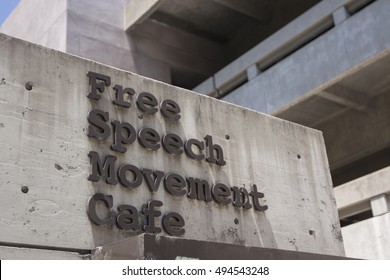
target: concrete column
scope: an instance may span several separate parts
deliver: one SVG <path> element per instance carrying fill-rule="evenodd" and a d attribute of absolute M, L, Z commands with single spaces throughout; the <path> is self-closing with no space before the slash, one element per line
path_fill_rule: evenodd
<path fill-rule="evenodd" d="M 335 11 L 332 16 L 333 16 L 333 19 L 334 23 L 336 26 L 345 21 L 350 15 L 348 11 L 347 11 L 345 7 L 341 7 Z"/>
<path fill-rule="evenodd" d="M 386 194 L 382 194 L 375 197 L 374 197 L 370 200 L 373 216 L 376 216 L 381 215 L 385 213 L 390 212 L 390 203 L 389 196 Z"/>
<path fill-rule="evenodd" d="M 247 74 L 248 81 L 251 80 L 259 75 L 261 72 L 255 63 L 254 65 L 252 65 L 246 70 Z"/>

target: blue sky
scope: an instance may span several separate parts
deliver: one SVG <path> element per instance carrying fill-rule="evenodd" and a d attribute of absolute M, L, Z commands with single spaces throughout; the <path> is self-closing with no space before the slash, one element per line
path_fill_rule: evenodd
<path fill-rule="evenodd" d="M 20 1 L 21 0 L 0 0 L 0 25 L 2 25 L 2 24 L 7 17 Z"/>

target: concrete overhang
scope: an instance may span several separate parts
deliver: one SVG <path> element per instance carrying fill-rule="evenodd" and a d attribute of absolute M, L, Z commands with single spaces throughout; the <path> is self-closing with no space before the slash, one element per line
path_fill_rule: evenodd
<path fill-rule="evenodd" d="M 223 98 L 223 100 L 244 106 L 298 123 L 319 129 L 324 133 L 331 169 L 335 170 L 390 146 L 390 113 L 388 109 L 390 104 L 390 38 L 387 33 L 390 28 L 390 2 L 385 0 L 377 0 L 352 16 L 348 17 L 323 34 L 247 82 Z"/>
<path fill-rule="evenodd" d="M 124 26 L 125 30 L 130 30 L 138 24 L 140 24 L 145 20 L 163 4 L 164 0 L 132 0 L 127 3 L 125 10 L 125 21 Z"/>
<path fill-rule="evenodd" d="M 172 74 L 172 84 L 191 89 L 210 76 L 265 39 L 292 20 L 319 2 L 321 0 L 298 0 L 294 1 L 270 0 L 168 0 L 129 0 L 126 6 L 125 13 L 124 28 L 129 34 L 155 41 L 162 41 L 166 42 L 165 38 L 170 38 L 168 44 L 196 57 L 203 63 L 214 66 L 209 70 L 199 71 L 199 68 L 193 70 L 187 69 L 192 66 L 184 60 L 182 64 L 170 63 Z M 206 54 L 212 54 L 211 58 Z"/>

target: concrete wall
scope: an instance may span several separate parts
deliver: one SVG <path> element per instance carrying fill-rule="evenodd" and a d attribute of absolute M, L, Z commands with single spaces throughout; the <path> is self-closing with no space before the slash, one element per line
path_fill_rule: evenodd
<path fill-rule="evenodd" d="M 125 32 L 125 18 L 124 20 L 126 0 L 117 0 L 113 1 L 97 0 L 92 3 L 87 0 L 63 0 L 59 1 L 39 0 L 23 0 L 2 26 L 2 32 L 31 42 L 86 58 L 152 78 L 168 83 L 172 83 L 172 72 L 180 71 L 201 79 L 211 75 L 221 67 L 225 58 L 218 44 L 170 27 L 149 20 L 138 26 L 136 30 Z"/>
<path fill-rule="evenodd" d="M 0 200 L 0 242 L 20 246 L 25 244 L 39 248 L 55 247 L 60 249 L 87 250 L 129 237 L 137 233 L 129 230 L 120 230 L 114 226 L 97 226 L 89 220 L 86 211 L 88 199 L 97 192 L 113 196 L 115 207 L 120 204 L 130 204 L 140 209 L 143 204 L 152 199 L 164 201 L 161 212 L 174 211 L 180 213 L 185 221 L 185 238 L 326 254 L 343 255 L 343 246 L 324 144 L 321 132 L 216 100 L 116 69 L 0 35 L 0 64 L 2 76 L 0 87 L 0 142 L 3 154 L 0 164 L 0 186 L 2 186 Z M 114 154 L 118 159 L 118 164 L 130 163 L 138 167 L 177 173 L 187 177 L 193 176 L 210 182 L 250 188 L 253 183 L 266 195 L 259 202 L 270 207 L 265 212 L 220 205 L 213 201 L 207 202 L 169 195 L 162 185 L 157 193 L 151 194 L 145 183 L 132 190 L 118 185 L 109 185 L 102 181 L 94 182 L 87 180 L 91 170 L 88 154 L 92 150 L 102 155 Z M 201 139 L 208 134 L 223 148 L 226 165 L 221 166 L 191 159 L 183 154 L 177 157 L 168 154 L 162 149 L 155 151 L 146 150 L 136 142 L 128 146 L 127 154 L 115 153 L 110 150 L 111 139 L 98 141 L 85 135 L 88 125 L 87 117 L 90 109 L 99 109 L 109 112 L 111 120 L 126 120 L 138 129 L 144 127 L 155 128 L 161 136 L 169 132 L 178 134 L 182 139 Z M 113 105 L 114 92 L 112 88 L 114 83 L 133 88 L 137 94 L 144 91 L 154 94 L 159 102 L 167 98 L 175 100 L 182 109 L 180 121 L 171 123 L 158 114 L 152 115 L 141 113 L 134 104 L 135 97 L 129 99 L 133 104 L 130 110 Z M 112 82 L 99 101 L 92 101 L 86 97 L 90 89 L 87 75 L 89 71 L 110 75 Z M 25 89 L 26 81 L 32 83 L 32 90 Z"/>
<path fill-rule="evenodd" d="M 390 188 L 388 184 L 390 175 L 390 166 L 375 172 L 344 184 L 334 189 L 340 218 L 349 217 L 367 211 L 371 211 L 374 217 L 343 227 L 342 230 L 346 254 L 347 257 L 369 259 L 390 259 L 390 254 L 388 249 L 390 245 L 390 238 L 388 233 L 390 229 L 390 207 L 389 198 Z"/>
<path fill-rule="evenodd" d="M 54 49 L 62 51 L 66 51 L 67 41 L 66 33 L 67 27 L 67 0 L 50 1 L 44 0 L 21 0 L 17 7 L 14 10 L 1 27 L 1 32 L 19 38 Z"/>
<path fill-rule="evenodd" d="M 346 256 L 354 258 L 371 259 L 390 259 L 390 252 L 388 248 L 390 248 L 390 235 L 388 234 L 390 227 L 390 213 L 386 213 L 386 214 L 362 221 L 342 228 L 342 233 L 344 241 Z"/>

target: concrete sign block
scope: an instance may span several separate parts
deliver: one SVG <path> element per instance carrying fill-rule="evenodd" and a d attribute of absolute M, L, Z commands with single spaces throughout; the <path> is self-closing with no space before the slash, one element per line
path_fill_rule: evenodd
<path fill-rule="evenodd" d="M 320 132 L 130 73 L 5 36 L 0 34 L 0 142 L 2 154 L 0 162 L 0 243 L 88 250 L 143 233 L 147 233 L 206 241 L 344 256 L 342 241 L 323 138 Z"/>

